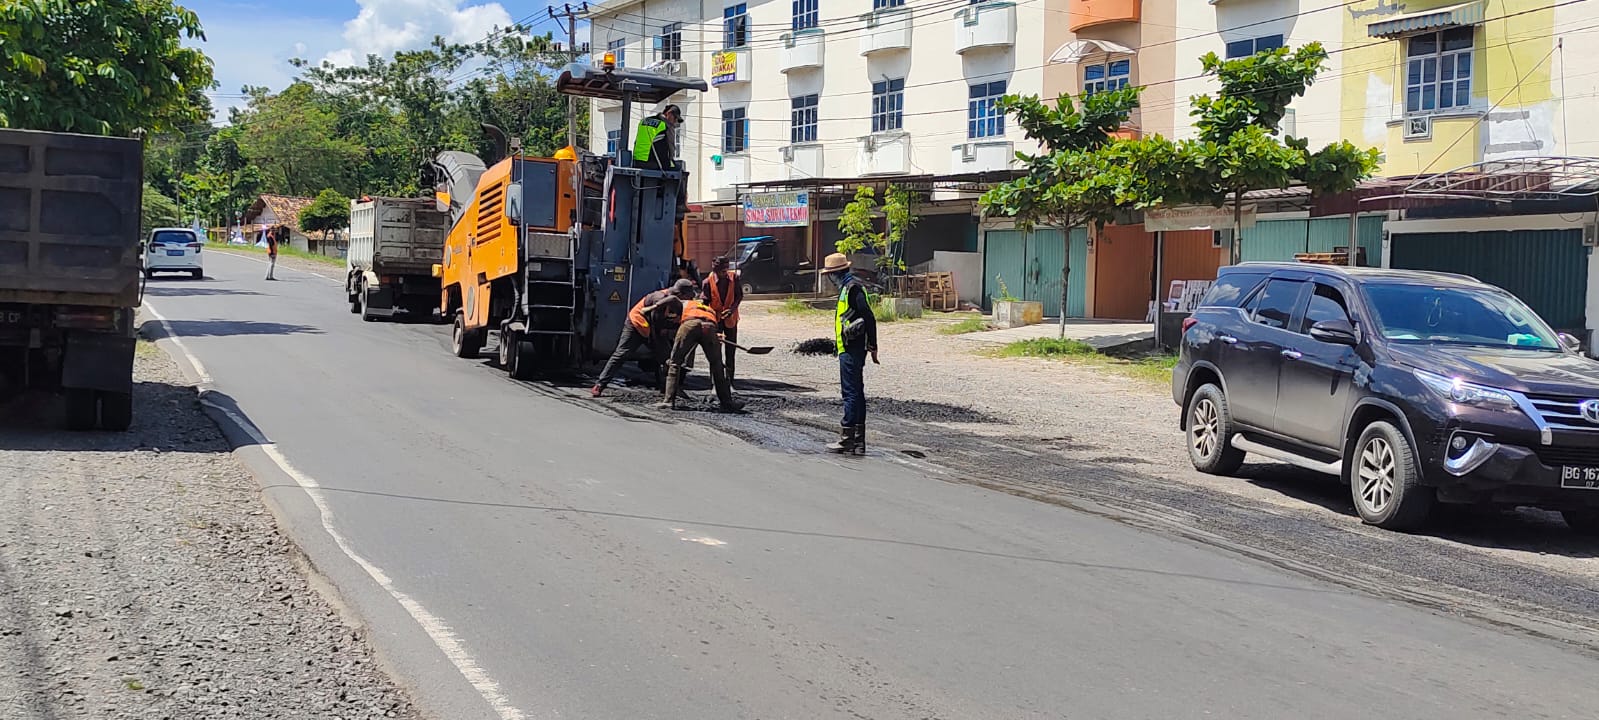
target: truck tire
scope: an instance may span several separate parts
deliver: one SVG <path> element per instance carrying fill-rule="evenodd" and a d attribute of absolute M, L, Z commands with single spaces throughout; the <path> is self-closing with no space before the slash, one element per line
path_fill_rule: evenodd
<path fill-rule="evenodd" d="M 101 421 L 101 427 L 107 431 L 120 432 L 126 431 L 130 427 L 133 417 L 133 400 L 131 394 L 123 393 L 106 392 L 99 394 Z"/>
<path fill-rule="evenodd" d="M 1425 523 L 1436 500 L 1435 489 L 1420 485 L 1420 474 L 1412 446 L 1402 431 L 1391 422 L 1381 420 L 1372 423 L 1365 428 L 1345 462 L 1345 474 L 1350 480 L 1351 496 L 1358 514 L 1364 522 L 1384 529 L 1397 530 L 1415 529 Z"/>
<path fill-rule="evenodd" d="M 66 425 L 69 430 L 76 431 L 86 431 L 93 430 L 98 423 L 99 399 L 94 390 L 79 388 L 69 388 L 64 391 L 65 399 Z"/>
<path fill-rule="evenodd" d="M 474 359 L 478 357 L 483 343 L 483 337 L 481 331 L 472 331 L 465 328 L 464 321 L 464 313 L 456 313 L 454 320 L 454 326 L 452 332 L 452 353 L 458 358 Z"/>
<path fill-rule="evenodd" d="M 509 332 L 507 337 L 502 337 L 502 346 L 506 348 L 501 353 L 506 362 L 505 367 L 510 377 L 516 380 L 528 380 L 533 377 L 536 363 L 532 350 L 532 343 L 526 342 L 521 332 Z"/>
<path fill-rule="evenodd" d="M 360 291 L 358 296 L 359 300 L 359 313 L 362 320 L 366 322 L 373 322 L 377 320 L 377 316 L 370 313 L 370 295 L 367 289 L 363 287 Z"/>

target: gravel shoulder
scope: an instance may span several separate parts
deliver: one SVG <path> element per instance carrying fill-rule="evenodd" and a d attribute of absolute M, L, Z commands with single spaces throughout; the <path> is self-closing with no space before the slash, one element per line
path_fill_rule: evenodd
<path fill-rule="evenodd" d="M 0 586 L 0 718 L 415 718 L 411 700 L 382 671 L 361 630 L 351 627 L 307 578 L 299 552 L 277 527 L 255 486 L 172 359 L 151 343 L 141 342 L 136 359 L 135 424 L 128 433 L 68 433 L 58 429 L 58 406 L 34 400 L 0 407 Z"/>
<path fill-rule="evenodd" d="M 1188 462 L 1168 385 L 1090 365 L 1048 359 L 991 357 L 977 344 L 935 330 L 952 319 L 935 315 L 927 319 L 880 326 L 881 366 L 868 366 L 866 377 L 873 455 L 924 468 L 930 479 L 975 484 L 1048 502 L 1113 514 L 1120 520 L 1235 551 L 1357 589 L 1599 648 L 1599 542 L 1571 534 L 1555 514 L 1529 510 L 1487 514 L 1449 512 L 1424 533 L 1407 535 L 1365 527 L 1354 514 L 1347 487 L 1330 478 L 1278 464 L 1248 463 L 1237 478 L 1198 474 Z M 748 415 L 697 413 L 687 416 L 753 442 L 802 454 L 814 452 L 837 427 L 839 407 L 836 363 L 829 357 L 802 356 L 786 351 L 797 341 L 830 334 L 829 316 L 779 312 L 776 304 L 749 303 L 742 314 L 740 343 L 778 346 L 772 355 L 740 357 L 738 390 L 750 402 Z M 609 393 L 613 406 L 644 413 L 654 393 L 640 389 Z M 703 370 L 692 387 L 705 397 Z"/>

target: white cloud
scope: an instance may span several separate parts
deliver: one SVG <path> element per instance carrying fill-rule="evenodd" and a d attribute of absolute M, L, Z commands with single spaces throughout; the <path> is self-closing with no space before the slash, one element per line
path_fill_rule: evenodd
<path fill-rule="evenodd" d="M 468 43 L 483 39 L 495 29 L 510 26 L 513 21 L 509 13 L 497 1 L 464 6 L 462 0 L 356 0 L 361 9 L 355 18 L 345 23 L 343 35 L 345 46 L 328 52 L 323 59 L 344 66 L 360 63 L 370 54 L 388 56 L 397 51 L 424 47 L 437 35 L 451 42 Z"/>
<path fill-rule="evenodd" d="M 323 21 L 311 18 L 277 17 L 261 14 L 241 15 L 216 12 L 203 17 L 207 40 L 191 42 L 213 60 L 215 77 L 220 86 L 212 97 L 217 121 L 227 120 L 229 107 L 243 106 L 244 100 L 238 96 L 243 86 L 263 86 L 276 90 L 284 89 L 299 73 L 288 61 L 293 58 L 313 58 L 340 44 L 341 40 L 336 30 Z"/>

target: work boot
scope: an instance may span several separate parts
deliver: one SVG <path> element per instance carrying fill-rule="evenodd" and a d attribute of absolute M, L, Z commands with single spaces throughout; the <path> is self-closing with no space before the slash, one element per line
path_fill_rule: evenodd
<path fill-rule="evenodd" d="M 656 405 L 657 409 L 677 409 L 676 402 L 680 387 L 681 381 L 681 369 L 674 367 L 667 373 L 666 388 L 663 396 L 663 400 Z"/>
<path fill-rule="evenodd" d="M 853 426 L 842 426 L 839 440 L 826 446 L 827 451 L 831 453 L 840 454 L 850 453 L 854 452 L 856 440 L 855 434 Z"/>
<path fill-rule="evenodd" d="M 853 454 L 858 456 L 862 456 L 866 455 L 866 448 L 865 423 L 853 426 L 852 431 L 854 441 Z"/>
<path fill-rule="evenodd" d="M 733 413 L 742 411 L 746 407 L 746 403 L 743 399 L 733 398 L 724 403 L 721 403 L 720 408 L 722 412 Z"/>

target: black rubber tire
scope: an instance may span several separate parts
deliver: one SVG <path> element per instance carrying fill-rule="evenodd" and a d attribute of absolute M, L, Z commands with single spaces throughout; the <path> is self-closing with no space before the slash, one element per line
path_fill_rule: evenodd
<path fill-rule="evenodd" d="M 496 362 L 502 369 L 510 370 L 515 361 L 514 356 L 514 350 L 516 339 L 515 334 L 507 330 L 502 330 L 499 334 L 499 341 L 497 345 Z"/>
<path fill-rule="evenodd" d="M 746 298 L 751 295 L 755 294 L 753 286 L 751 283 L 746 282 L 742 284 L 742 293 Z"/>
<path fill-rule="evenodd" d="M 147 280 L 153 278 L 155 274 L 154 270 L 150 269 L 144 269 L 144 276 Z"/>
<path fill-rule="evenodd" d="M 64 391 L 67 429 L 74 431 L 87 431 L 95 429 L 98 423 L 99 405 L 99 399 L 94 390 L 77 388 L 69 388 Z"/>
<path fill-rule="evenodd" d="M 377 320 L 377 316 L 370 313 L 369 294 L 367 290 L 363 287 L 358 294 L 359 312 L 361 319 L 366 322 L 373 322 Z"/>
<path fill-rule="evenodd" d="M 1425 524 L 1436 502 L 1436 489 L 1420 485 L 1420 474 L 1413 447 L 1401 430 L 1390 421 L 1380 420 L 1370 424 L 1363 430 L 1352 451 L 1345 459 L 1344 475 L 1350 481 L 1351 497 L 1357 513 L 1367 524 L 1390 530 L 1406 530 L 1418 528 Z M 1368 488 L 1366 479 L 1361 475 L 1369 460 L 1374 473 L 1373 486 Z M 1384 489 L 1383 476 L 1390 477 L 1390 485 Z"/>
<path fill-rule="evenodd" d="M 1585 537 L 1599 537 L 1599 508 L 1583 508 L 1561 511 L 1561 515 L 1572 532 Z"/>
<path fill-rule="evenodd" d="M 454 319 L 454 326 L 452 330 L 452 352 L 456 357 L 474 359 L 478 357 L 483 343 L 483 339 L 480 333 L 467 330 L 464 325 L 464 315 L 458 312 Z"/>
<path fill-rule="evenodd" d="M 1191 462 L 1196 469 L 1207 474 L 1230 475 L 1237 471 L 1245 459 L 1246 453 L 1230 444 L 1235 433 L 1226 396 L 1216 384 L 1204 384 L 1191 395 L 1185 411 L 1188 429 L 1185 435 L 1185 442 Z M 1199 442 L 1200 430 L 1209 428 L 1210 440 L 1208 444 Z"/>
<path fill-rule="evenodd" d="M 192 270 L 190 273 L 192 278 L 198 280 L 203 279 L 204 275 L 203 270 Z"/>
<path fill-rule="evenodd" d="M 99 393 L 100 411 L 101 416 L 100 421 L 101 427 L 107 431 L 120 432 L 126 431 L 131 425 L 133 418 L 133 399 L 131 394 L 105 392 Z"/>
<path fill-rule="evenodd" d="M 515 380 L 528 380 L 533 378 L 537 367 L 537 363 L 532 350 L 532 344 L 525 340 L 520 333 L 511 333 L 509 356 L 508 374 Z"/>

